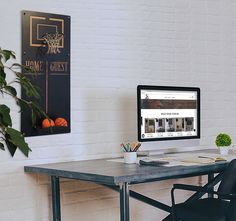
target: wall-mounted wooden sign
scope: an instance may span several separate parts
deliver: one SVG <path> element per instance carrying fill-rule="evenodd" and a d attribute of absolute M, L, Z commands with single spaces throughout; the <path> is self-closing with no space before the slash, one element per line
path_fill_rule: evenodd
<path fill-rule="evenodd" d="M 63 118 L 67 123 L 67 127 L 65 124 L 49 128 L 42 128 L 42 122 L 43 118 L 37 120 L 36 128 L 32 127 L 31 116 L 31 112 L 28 110 L 23 110 L 21 117 L 21 131 L 27 136 L 32 136 L 48 134 L 66 133 L 70 133 L 70 16 L 28 11 L 22 11 L 22 64 L 27 66 L 34 70 L 37 74 L 33 73 L 23 73 L 31 79 L 33 83 L 39 87 L 41 95 L 40 105 L 52 120 L 59 118 Z M 26 94 L 22 93 L 22 97 L 24 98 Z"/>

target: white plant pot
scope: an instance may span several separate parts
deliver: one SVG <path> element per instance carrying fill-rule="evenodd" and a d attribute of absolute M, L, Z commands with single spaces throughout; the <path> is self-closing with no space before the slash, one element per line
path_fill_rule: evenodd
<path fill-rule="evenodd" d="M 219 147 L 220 154 L 223 155 L 228 155 L 229 149 L 229 147 Z"/>
<path fill-rule="evenodd" d="M 136 163 L 137 159 L 137 153 L 135 152 L 124 152 L 124 162 L 128 164 L 132 164 Z"/>

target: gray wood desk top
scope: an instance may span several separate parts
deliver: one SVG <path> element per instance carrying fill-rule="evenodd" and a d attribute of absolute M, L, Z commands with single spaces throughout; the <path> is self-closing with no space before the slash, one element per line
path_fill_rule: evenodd
<path fill-rule="evenodd" d="M 228 163 L 226 162 L 219 162 L 211 164 L 205 164 L 193 166 L 185 166 L 163 167 L 144 166 L 140 166 L 136 164 L 126 164 L 119 162 L 108 161 L 105 159 L 98 159 L 100 160 L 95 160 L 77 161 L 56 163 L 39 165 L 27 166 L 24 167 L 25 172 L 45 174 L 51 176 L 55 176 L 67 178 L 74 179 L 89 181 L 110 185 L 118 185 L 123 182 L 134 183 L 150 182 L 153 181 L 184 177 L 202 175 L 212 173 L 216 173 L 224 170 Z"/>

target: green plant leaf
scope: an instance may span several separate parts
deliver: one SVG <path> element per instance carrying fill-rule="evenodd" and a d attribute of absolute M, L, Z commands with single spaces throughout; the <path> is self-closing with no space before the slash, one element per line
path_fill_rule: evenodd
<path fill-rule="evenodd" d="M 29 106 L 26 101 L 19 99 L 21 98 L 16 98 L 16 101 L 17 105 L 21 108 L 20 112 L 28 108 Z"/>
<path fill-rule="evenodd" d="M 17 147 L 17 146 L 13 144 L 13 143 L 9 141 L 10 140 L 6 138 L 6 142 L 5 140 L 8 149 L 12 157 L 13 157 L 16 151 Z"/>
<path fill-rule="evenodd" d="M 5 80 L 6 76 L 6 73 L 4 71 L 4 67 L 0 67 L 0 76 L 2 76 Z"/>
<path fill-rule="evenodd" d="M 17 92 L 15 88 L 11 86 L 6 86 L 3 88 L 11 94 L 11 95 L 16 96 L 17 94 Z"/>
<path fill-rule="evenodd" d="M 218 134 L 216 138 L 215 143 L 217 147 L 226 147 L 231 145 L 232 144 L 232 140 L 230 136 L 230 135 L 223 133 L 219 133 L 221 134 Z"/>
<path fill-rule="evenodd" d="M 32 111 L 36 114 L 36 115 L 41 117 L 42 116 L 47 117 L 47 115 L 45 113 L 37 103 L 32 101 L 31 104 Z"/>
<path fill-rule="evenodd" d="M 0 105 L 0 120 L 3 125 L 7 127 L 8 126 L 12 126 L 12 122 L 10 114 L 10 110 L 9 107 L 8 107 L 5 105 Z"/>
<path fill-rule="evenodd" d="M 13 51 L 7 50 L 2 50 L 3 57 L 5 58 L 5 61 L 8 61 L 11 57 L 15 59 L 15 53 Z"/>
<path fill-rule="evenodd" d="M 40 89 L 33 84 L 34 80 L 33 78 L 32 82 L 24 73 L 33 73 L 37 78 L 37 73 L 30 67 L 25 66 L 18 63 L 11 62 L 12 65 L 10 67 L 6 65 L 7 60 L 15 59 L 15 53 L 10 50 L 2 50 L 0 47 L 0 95 L 9 94 L 14 98 L 18 106 L 23 110 L 30 108 L 32 112 L 32 122 L 35 124 L 38 116 L 42 116 L 48 117 L 42 109 L 38 104 L 40 97 Z M 25 141 L 23 134 L 17 130 L 12 128 L 12 122 L 10 114 L 10 109 L 4 104 L 0 106 L 0 127 L 2 134 L 3 143 L 0 142 L 0 149 L 4 150 L 5 146 L 13 157 L 18 147 L 27 158 L 30 150 L 31 151 L 28 145 Z M 26 95 L 28 99 L 22 99 L 17 96 L 17 92 L 15 88 L 7 83 L 5 70 L 6 68 L 13 73 L 16 77 L 13 83 L 18 84 Z"/>
<path fill-rule="evenodd" d="M 34 111 L 32 111 L 31 116 L 32 124 L 35 128 L 36 127 L 36 123 L 37 117 Z"/>
<path fill-rule="evenodd" d="M 17 79 L 16 77 L 16 82 L 20 84 L 21 84 L 22 88 L 25 92 L 28 98 L 29 97 L 33 97 L 37 99 L 41 98 L 40 97 L 39 90 L 39 88 L 35 86 L 31 83 L 30 79 L 20 73 L 16 73 Z"/>
<path fill-rule="evenodd" d="M 5 150 L 4 145 L 4 144 L 0 142 L 0 148 L 1 150 Z"/>
<path fill-rule="evenodd" d="M 8 128 L 10 127 L 6 128 L 6 133 L 9 137 L 8 142 L 9 142 L 19 148 L 22 153 L 23 153 L 27 158 L 30 150 L 31 152 L 31 150 L 28 145 L 25 141 L 24 137 L 22 133 L 13 128 Z"/>
<path fill-rule="evenodd" d="M 28 73 L 35 73 L 36 76 L 37 74 L 31 67 L 27 66 L 17 63 L 13 63 L 11 67 L 15 69 L 16 68 L 20 68 L 24 71 Z"/>
<path fill-rule="evenodd" d="M 6 73 L 4 72 L 4 68 L 2 67 L 0 67 L 0 87 L 5 87 L 3 86 L 7 85 L 6 78 Z"/>
<path fill-rule="evenodd" d="M 31 116 L 32 124 L 34 128 L 36 125 L 36 123 L 37 117 L 42 118 L 42 116 L 46 118 L 48 118 L 48 116 L 46 114 L 41 108 L 38 104 L 32 101 L 31 102 L 30 106 L 32 111 Z"/>

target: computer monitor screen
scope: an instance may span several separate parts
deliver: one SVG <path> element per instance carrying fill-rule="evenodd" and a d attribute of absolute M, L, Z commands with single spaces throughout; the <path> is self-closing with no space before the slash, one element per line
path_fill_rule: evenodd
<path fill-rule="evenodd" d="M 147 141 L 169 140 L 180 139 L 185 139 L 200 138 L 200 89 L 193 87 L 177 87 L 159 86 L 155 86 L 139 85 L 137 88 L 138 121 L 138 140 L 142 142 Z"/>

